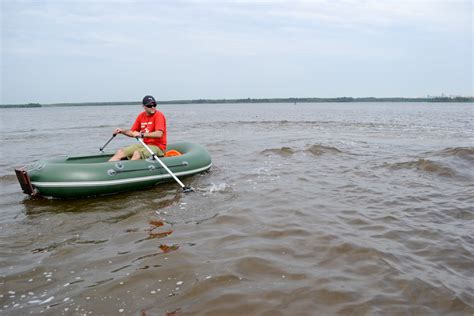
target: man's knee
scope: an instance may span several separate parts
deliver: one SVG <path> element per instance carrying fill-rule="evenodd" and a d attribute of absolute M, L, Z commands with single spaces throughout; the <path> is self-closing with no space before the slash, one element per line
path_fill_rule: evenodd
<path fill-rule="evenodd" d="M 125 154 L 123 150 L 121 149 L 117 150 L 117 151 L 115 155 L 117 155 L 125 157 Z"/>
<path fill-rule="evenodd" d="M 140 151 L 137 150 L 133 152 L 132 159 L 140 159 L 142 158 L 141 155 Z"/>
<path fill-rule="evenodd" d="M 116 151 L 116 153 L 107 161 L 117 161 L 123 159 L 125 156 L 125 154 L 123 150 L 120 149 Z"/>

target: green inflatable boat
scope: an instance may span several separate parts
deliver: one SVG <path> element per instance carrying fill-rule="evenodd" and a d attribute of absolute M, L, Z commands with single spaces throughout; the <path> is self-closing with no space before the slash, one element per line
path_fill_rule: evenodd
<path fill-rule="evenodd" d="M 172 175 L 165 170 L 161 163 L 152 157 L 144 160 L 123 160 L 116 162 L 107 162 L 112 154 L 101 154 L 99 155 L 68 157 L 45 160 L 42 160 L 15 170 L 18 179 L 24 193 L 31 195 L 37 195 L 45 197 L 64 198 L 75 198 L 111 194 L 148 187 L 165 182 L 173 181 Z M 211 158 L 207 150 L 199 144 L 188 142 L 183 142 L 168 145 L 167 150 L 176 150 L 182 155 L 160 158 L 162 163 L 177 177 L 183 177 L 199 173 L 208 170 L 212 166 Z"/>

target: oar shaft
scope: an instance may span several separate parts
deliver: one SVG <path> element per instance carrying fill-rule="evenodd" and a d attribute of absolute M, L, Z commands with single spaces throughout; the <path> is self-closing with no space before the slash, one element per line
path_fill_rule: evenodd
<path fill-rule="evenodd" d="M 116 135 L 117 134 L 113 134 L 111 138 L 103 145 L 105 146 L 102 146 L 99 150 L 102 152 L 105 148 L 113 139 Z"/>
<path fill-rule="evenodd" d="M 154 159 L 158 161 L 161 165 L 174 179 L 181 187 L 181 188 L 185 189 L 185 186 L 173 173 L 158 157 L 144 142 L 141 138 L 137 137 L 136 138 L 150 153 L 154 158 Z"/>

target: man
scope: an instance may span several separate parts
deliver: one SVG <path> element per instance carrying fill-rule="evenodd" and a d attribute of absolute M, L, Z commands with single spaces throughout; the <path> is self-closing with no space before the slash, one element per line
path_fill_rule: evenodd
<path fill-rule="evenodd" d="M 145 111 L 139 114 L 130 130 L 118 128 L 114 131 L 114 135 L 121 134 L 131 137 L 140 137 L 144 139 L 144 143 L 158 156 L 164 156 L 166 149 L 167 141 L 166 124 L 166 120 L 163 114 L 156 109 L 157 104 L 153 96 L 148 95 L 143 98 L 142 104 Z M 108 161 L 117 161 L 126 158 L 133 160 L 145 159 L 151 156 L 151 155 L 142 144 L 139 143 L 120 149 Z"/>

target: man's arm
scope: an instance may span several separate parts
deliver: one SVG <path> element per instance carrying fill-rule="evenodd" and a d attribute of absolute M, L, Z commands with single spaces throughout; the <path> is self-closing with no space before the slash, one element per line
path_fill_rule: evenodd
<path fill-rule="evenodd" d="M 161 138 L 163 136 L 163 132 L 160 130 L 156 131 L 155 131 L 147 133 L 143 133 L 143 137 L 146 138 Z"/>
<path fill-rule="evenodd" d="M 120 128 L 116 128 L 113 135 L 122 134 L 129 137 L 135 137 L 140 136 L 140 131 L 139 133 L 140 127 L 140 115 L 138 115 L 134 123 L 131 128 L 130 130 Z"/>
<path fill-rule="evenodd" d="M 117 128 L 114 133 L 114 135 L 121 134 L 125 135 L 129 137 L 135 137 L 140 136 L 140 132 L 130 130 L 120 129 L 122 128 Z"/>

